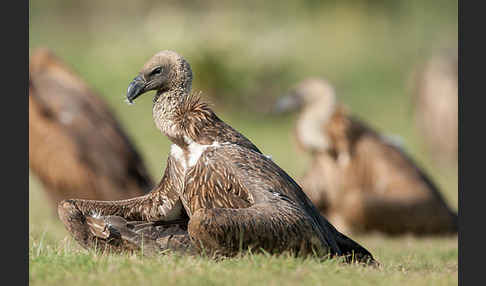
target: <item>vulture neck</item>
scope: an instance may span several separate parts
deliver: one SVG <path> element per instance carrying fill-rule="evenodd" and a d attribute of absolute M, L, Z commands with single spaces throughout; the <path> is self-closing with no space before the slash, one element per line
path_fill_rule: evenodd
<path fill-rule="evenodd" d="M 216 116 L 206 103 L 201 102 L 200 96 L 190 93 L 190 84 L 188 88 L 178 88 L 172 89 L 166 92 L 158 92 L 154 100 L 153 113 L 153 118 L 157 128 L 175 144 L 184 150 L 192 143 L 197 143 L 206 145 L 212 141 L 210 138 L 206 138 L 202 135 L 208 133 L 204 131 L 211 128 L 215 128 Z"/>
<path fill-rule="evenodd" d="M 330 139 L 325 132 L 325 126 L 329 121 L 334 113 L 336 106 L 334 101 L 326 101 L 322 102 L 318 102 L 305 108 L 297 120 L 296 129 L 298 139 L 303 146 L 305 148 L 312 152 L 326 151 L 331 145 Z"/>

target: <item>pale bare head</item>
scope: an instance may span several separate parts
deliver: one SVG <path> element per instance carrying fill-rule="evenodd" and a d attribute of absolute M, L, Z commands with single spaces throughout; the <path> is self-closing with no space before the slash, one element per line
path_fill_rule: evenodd
<path fill-rule="evenodd" d="M 326 80 L 319 78 L 309 78 L 304 80 L 298 84 L 295 88 L 295 93 L 303 99 L 304 105 L 308 105 L 313 104 L 318 101 L 320 102 L 324 101 L 331 102 L 335 102 L 335 91 L 333 86 Z"/>
<path fill-rule="evenodd" d="M 321 106 L 334 106 L 336 99 L 335 91 L 334 88 L 327 80 L 319 78 L 307 78 L 292 88 L 289 94 L 279 99 L 275 107 L 275 112 L 287 112 L 298 109 L 304 109 L 318 105 Z"/>
<path fill-rule="evenodd" d="M 319 78 L 309 78 L 302 81 L 292 88 L 289 94 L 279 99 L 275 107 L 275 113 L 289 112 L 295 110 L 301 110 L 299 117 L 296 123 L 296 136 L 301 145 L 308 150 L 317 151 L 327 150 L 331 145 L 330 139 L 323 132 L 323 127 L 330 119 L 336 108 L 336 96 L 333 86 L 327 80 Z"/>
<path fill-rule="evenodd" d="M 165 50 L 157 53 L 146 62 L 139 73 L 130 84 L 127 91 L 127 98 L 130 103 L 139 96 L 149 91 L 154 90 L 161 94 L 168 91 L 175 90 L 186 92 L 190 91 L 192 83 L 192 71 L 188 62 L 180 55 L 173 51 Z"/>

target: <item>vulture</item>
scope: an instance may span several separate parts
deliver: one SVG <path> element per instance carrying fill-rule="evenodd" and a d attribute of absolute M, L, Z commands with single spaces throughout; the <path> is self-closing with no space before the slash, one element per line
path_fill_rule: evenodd
<path fill-rule="evenodd" d="M 458 159 L 458 59 L 457 48 L 446 53 L 438 53 L 416 68 L 412 75 L 412 101 L 414 109 L 415 123 L 419 130 L 430 154 L 433 160 L 440 165 L 457 165 Z"/>
<path fill-rule="evenodd" d="M 371 253 L 350 238 L 336 230 L 319 212 L 294 180 L 268 157 L 263 154 L 250 140 L 220 119 L 201 99 L 200 95 L 191 92 L 193 75 L 189 63 L 175 51 L 164 50 L 151 57 L 130 84 L 127 91 L 127 100 L 130 104 L 139 96 L 149 91 L 155 91 L 152 114 L 156 126 L 172 143 L 163 176 L 159 184 L 148 194 L 127 200 L 107 201 L 72 199 L 62 201 L 58 207 L 58 213 L 66 228 L 79 244 L 86 248 L 108 249 L 113 251 L 140 250 L 147 254 L 168 250 L 210 255 L 214 257 L 232 257 L 245 251 L 264 252 L 277 255 L 284 253 L 301 256 L 314 255 L 321 258 L 340 257 L 345 261 L 378 265 Z"/>
<path fill-rule="evenodd" d="M 48 49 L 41 48 L 33 51 L 29 65 L 29 166 L 32 173 L 39 179 L 48 197 L 56 209 L 60 201 L 71 198 L 105 200 L 117 200 L 140 196 L 149 192 L 154 184 L 141 157 L 104 101 L 78 76 Z"/>
<path fill-rule="evenodd" d="M 319 78 L 308 78 L 292 88 L 288 95 L 279 98 L 274 107 L 276 114 L 300 109 L 294 132 L 298 148 L 311 155 L 310 167 L 302 177 L 298 180 L 304 191 L 323 215 L 341 231 L 347 234 L 355 233 L 378 232 L 390 235 L 399 235 L 409 233 L 417 235 L 448 234 L 457 233 L 457 214 L 448 207 L 438 188 L 422 169 L 410 158 L 395 140 L 381 135 L 362 121 L 350 115 L 348 108 L 337 101 L 334 88 L 327 80 Z"/>

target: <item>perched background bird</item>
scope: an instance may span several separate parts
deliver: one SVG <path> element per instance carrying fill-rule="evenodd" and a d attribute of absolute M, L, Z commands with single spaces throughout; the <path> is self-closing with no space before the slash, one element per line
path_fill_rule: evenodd
<path fill-rule="evenodd" d="M 422 234 L 457 233 L 457 215 L 447 206 L 438 188 L 425 173 L 404 151 L 395 140 L 381 135 L 362 121 L 350 115 L 348 109 L 337 100 L 333 86 L 323 79 L 312 78 L 303 81 L 293 89 L 290 95 L 279 100 L 276 105 L 276 111 L 281 112 L 301 108 L 296 125 L 294 134 L 300 148 L 309 153 L 312 157 L 311 165 L 300 181 L 303 189 L 326 217 L 341 230 L 346 233 L 376 231 L 394 235 L 407 233 Z"/>
<path fill-rule="evenodd" d="M 415 124 L 418 128 L 426 146 L 428 152 L 432 158 L 439 166 L 445 164 L 457 166 L 458 158 L 458 65 L 458 53 L 457 49 L 446 49 L 438 52 L 423 63 L 417 66 L 413 72 L 410 83 L 412 91 L 411 93 L 415 119 Z"/>
<path fill-rule="evenodd" d="M 78 76 L 48 49 L 36 49 L 31 53 L 29 69 L 29 168 L 41 182 L 45 191 L 54 206 L 63 199 L 76 198 L 107 200 L 124 199 L 142 195 L 148 192 L 153 184 L 149 174 L 140 155 L 104 101 Z"/>

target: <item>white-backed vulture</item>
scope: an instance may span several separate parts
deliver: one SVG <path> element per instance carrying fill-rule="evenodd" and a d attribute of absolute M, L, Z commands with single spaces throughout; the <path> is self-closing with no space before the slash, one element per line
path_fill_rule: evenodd
<path fill-rule="evenodd" d="M 189 63 L 180 55 L 172 51 L 161 51 L 153 56 L 145 65 L 129 86 L 126 99 L 131 102 L 140 95 L 152 90 L 156 91 L 153 101 L 153 116 L 156 126 L 172 143 L 164 175 L 159 185 L 147 195 L 129 200 L 107 202 L 84 200 L 67 200 L 59 203 L 59 215 L 68 230 L 81 245 L 88 248 L 98 247 L 119 250 L 141 247 L 143 240 L 150 245 L 144 251 L 182 248 L 188 251 L 209 253 L 221 256 L 234 256 L 242 250 L 264 251 L 274 254 L 289 252 L 298 255 L 316 254 L 320 257 L 343 256 L 349 261 L 376 263 L 371 254 L 361 246 L 335 229 L 318 211 L 302 191 L 298 184 L 244 136 L 220 119 L 191 89 L 193 75 Z"/>
<path fill-rule="evenodd" d="M 412 97 L 415 119 L 415 123 L 419 130 L 426 144 L 427 149 L 434 161 L 439 165 L 457 166 L 458 158 L 458 60 L 457 49 L 453 49 L 446 53 L 438 53 L 429 59 L 423 64 L 415 69 L 412 79 L 413 88 Z"/>
<path fill-rule="evenodd" d="M 300 109 L 294 133 L 299 147 L 311 155 L 311 166 L 299 181 L 304 191 L 321 212 L 340 230 L 346 233 L 376 231 L 392 235 L 408 233 L 419 234 L 444 234 L 457 232 L 457 215 L 448 207 L 436 185 L 394 141 L 381 135 L 359 119 L 349 115 L 348 109 L 337 100 L 333 86 L 324 79 L 308 78 L 293 88 L 289 95 L 280 98 L 275 107 L 276 111 L 281 112 Z"/>
<path fill-rule="evenodd" d="M 31 171 L 41 182 L 44 190 L 55 207 L 62 200 L 72 198 L 107 200 L 125 199 L 146 194 L 153 186 L 152 180 L 139 154 L 104 101 L 77 75 L 49 50 L 43 48 L 34 50 L 30 58 L 29 71 L 29 166 Z"/>

